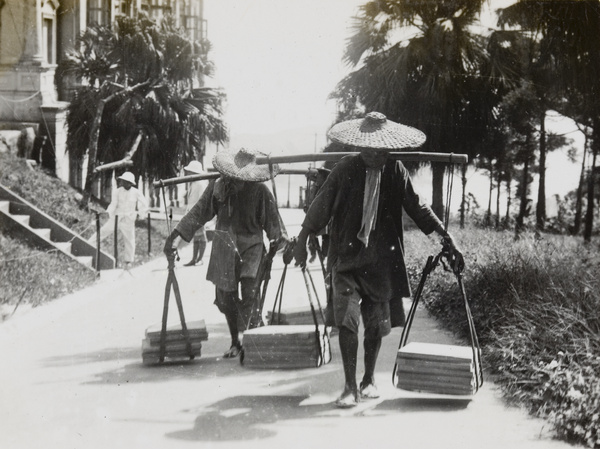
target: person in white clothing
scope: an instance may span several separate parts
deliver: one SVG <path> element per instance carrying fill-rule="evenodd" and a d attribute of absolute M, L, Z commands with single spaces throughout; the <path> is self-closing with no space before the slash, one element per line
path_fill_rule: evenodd
<path fill-rule="evenodd" d="M 127 171 L 117 178 L 117 182 L 121 185 L 115 190 L 113 190 L 112 200 L 107 209 L 109 220 L 104 224 L 100 230 L 100 240 L 103 240 L 114 232 L 115 219 L 118 219 L 118 230 L 123 237 L 124 243 L 123 262 L 126 268 L 134 261 L 135 251 L 135 222 L 138 214 L 145 214 L 148 208 L 148 203 L 145 197 L 135 186 L 135 177 L 132 172 Z M 95 246 L 97 237 L 95 233 L 87 242 Z"/>
<path fill-rule="evenodd" d="M 193 239 L 193 252 L 192 259 L 183 266 L 193 266 L 197 264 L 202 265 L 202 260 L 207 244 L 207 238 L 204 225 L 195 232 Z M 190 182 L 188 187 L 187 198 L 186 212 L 187 214 L 200 198 L 208 186 L 208 180 L 200 180 L 198 181 Z M 185 176 L 200 174 L 204 174 L 203 166 L 201 162 L 193 159 L 184 169 Z"/>

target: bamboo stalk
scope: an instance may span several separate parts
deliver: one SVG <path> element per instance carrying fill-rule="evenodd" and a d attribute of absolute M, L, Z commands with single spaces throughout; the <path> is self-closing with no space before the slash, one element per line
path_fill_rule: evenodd
<path fill-rule="evenodd" d="M 360 152 L 330 152 L 328 153 L 312 153 L 292 155 L 272 156 L 257 156 L 256 160 L 256 164 L 281 163 L 309 162 L 324 161 L 338 161 L 345 156 L 356 154 Z M 439 162 L 465 164 L 468 162 L 468 156 L 465 154 L 443 153 L 415 152 L 391 152 L 389 156 L 393 159 L 402 161 L 419 162 Z"/>
<path fill-rule="evenodd" d="M 218 172 L 210 172 L 208 173 L 191 175 L 160 180 L 153 182 L 153 187 L 158 188 L 164 186 L 168 186 L 190 182 L 215 179 L 222 175 Z M 304 175 L 307 173 L 307 169 L 281 169 L 277 174 L 290 175 Z"/>

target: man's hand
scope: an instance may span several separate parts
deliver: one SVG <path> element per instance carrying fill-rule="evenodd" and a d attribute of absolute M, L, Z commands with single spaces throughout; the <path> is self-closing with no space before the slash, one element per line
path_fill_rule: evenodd
<path fill-rule="evenodd" d="M 293 249 L 293 256 L 295 260 L 295 266 L 305 267 L 308 255 L 306 245 L 306 240 L 302 241 L 299 240 L 295 245 Z"/>
<path fill-rule="evenodd" d="M 462 253 L 458 247 L 455 243 L 451 235 L 447 234 L 442 240 L 444 255 L 454 273 L 460 273 L 464 270 L 465 266 L 464 258 Z"/>
<path fill-rule="evenodd" d="M 293 239 L 287 242 L 284 249 L 282 257 L 283 259 L 284 264 L 287 265 L 293 260 L 294 256 L 294 249 L 296 245 L 296 240 L 294 237 Z"/>
<path fill-rule="evenodd" d="M 170 264 L 174 263 L 176 257 L 177 251 L 177 246 L 181 238 L 179 231 L 173 230 L 166 240 L 163 249 L 163 251 L 167 258 Z"/>

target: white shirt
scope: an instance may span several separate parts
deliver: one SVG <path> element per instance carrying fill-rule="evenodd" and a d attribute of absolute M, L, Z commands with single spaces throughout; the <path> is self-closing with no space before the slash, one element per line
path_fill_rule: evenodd
<path fill-rule="evenodd" d="M 187 195 L 187 201 L 186 212 L 188 212 L 196 203 L 200 198 L 206 189 L 208 185 L 208 181 L 195 181 L 190 183 L 189 188 Z"/>
<path fill-rule="evenodd" d="M 135 220 L 137 214 L 145 214 L 148 208 L 148 204 L 146 199 L 142 193 L 136 188 L 132 187 L 128 190 L 122 187 L 119 187 L 113 197 L 110 205 L 108 206 L 107 211 L 111 217 L 117 216 L 122 217 L 128 217 Z"/>

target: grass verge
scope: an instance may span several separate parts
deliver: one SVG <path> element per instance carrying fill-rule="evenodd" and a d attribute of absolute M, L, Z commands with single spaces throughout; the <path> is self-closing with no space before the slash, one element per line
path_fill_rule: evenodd
<path fill-rule="evenodd" d="M 483 350 L 484 363 L 496 382 L 500 384 L 509 400 L 525 407 L 533 414 L 551 422 L 559 438 L 593 448 L 600 448 L 600 277 L 600 255 L 595 245 L 586 245 L 578 239 L 561 236 L 525 237 L 515 241 L 512 233 L 499 233 L 470 228 L 467 232 L 456 233 L 466 256 L 467 264 L 464 280 Z M 422 299 L 430 311 L 460 336 L 467 338 L 468 332 L 462 301 L 453 276 L 439 269 L 431 276 Z M 414 258 L 411 267 L 419 275 L 427 253 L 416 251 L 424 259 L 417 264 Z"/>

